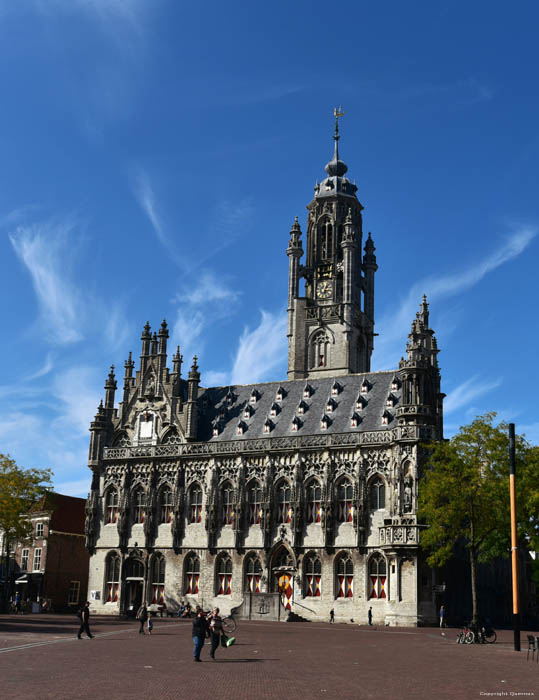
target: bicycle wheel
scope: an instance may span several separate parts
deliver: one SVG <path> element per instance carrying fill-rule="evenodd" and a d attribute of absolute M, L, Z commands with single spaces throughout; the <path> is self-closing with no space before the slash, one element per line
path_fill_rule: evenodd
<path fill-rule="evenodd" d="M 456 643 L 458 644 L 462 644 L 463 642 L 464 632 L 462 631 L 460 631 L 456 639 Z"/>
<path fill-rule="evenodd" d="M 222 623 L 223 629 L 224 631 L 227 635 L 235 631 L 236 627 L 236 624 L 234 620 L 231 616 L 230 616 L 223 618 Z"/>
<path fill-rule="evenodd" d="M 487 643 L 491 644 L 496 642 L 497 636 L 496 631 L 492 629 L 487 632 L 486 632 L 484 636 L 486 643 Z"/>
<path fill-rule="evenodd" d="M 464 643 L 466 644 L 470 644 L 474 643 L 475 637 L 475 633 L 471 630 L 467 630 L 464 634 Z"/>

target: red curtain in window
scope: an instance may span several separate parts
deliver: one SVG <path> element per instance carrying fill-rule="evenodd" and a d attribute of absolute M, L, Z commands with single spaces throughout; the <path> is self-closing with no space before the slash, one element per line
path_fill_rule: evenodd
<path fill-rule="evenodd" d="M 193 523 L 200 523 L 202 519 L 202 506 L 200 505 L 192 505 L 191 507 L 191 511 L 190 522 Z"/>
<path fill-rule="evenodd" d="M 164 601 L 164 585 L 153 585 L 152 589 L 153 593 L 152 600 L 152 604 L 162 604 Z"/>
<path fill-rule="evenodd" d="M 118 602 L 119 587 L 119 583 L 111 583 L 107 585 L 107 595 L 106 602 Z"/>
<path fill-rule="evenodd" d="M 219 574 L 219 588 L 218 595 L 231 595 L 231 582 L 232 574 Z"/>
<path fill-rule="evenodd" d="M 307 575 L 307 586 L 306 597 L 320 597 L 321 593 L 321 575 Z"/>
<path fill-rule="evenodd" d="M 248 577 L 248 585 L 250 593 L 260 593 L 260 582 L 261 576 L 254 574 L 248 574 L 247 579 Z"/>
<path fill-rule="evenodd" d="M 187 574 L 187 589 L 186 593 L 189 594 L 193 594 L 193 595 L 198 593 L 199 578 L 199 574 L 198 573 L 194 574 Z"/>

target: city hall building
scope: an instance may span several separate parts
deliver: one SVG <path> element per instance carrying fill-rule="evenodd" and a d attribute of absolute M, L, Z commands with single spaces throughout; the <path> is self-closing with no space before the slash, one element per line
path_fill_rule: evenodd
<path fill-rule="evenodd" d="M 297 217 L 288 239 L 288 377 L 275 382 L 208 388 L 201 386 L 196 356 L 185 378 L 179 347 L 167 365 L 167 323 L 152 333 L 149 323 L 144 327 L 138 369 L 130 354 L 126 364 L 120 403 L 115 405 L 117 382 L 112 368 L 105 385 L 105 398 L 91 424 L 89 463 L 93 479 L 86 509 L 86 539 L 90 555 L 89 588 L 93 613 L 114 614 L 136 609 L 143 600 L 174 609 L 183 601 L 228 611 L 271 592 L 289 610 L 307 619 L 325 619 L 333 607 L 337 621 L 365 621 L 370 607 L 376 623 L 411 625 L 435 618 L 434 576 L 422 559 L 419 547 L 420 527 L 416 517 L 418 479 L 424 457 L 419 443 L 442 439 L 443 425 L 438 352 L 425 297 L 421 300 L 398 369 L 370 372 L 375 333 L 374 299 L 377 264 L 373 239 L 363 234 L 363 208 L 338 151 L 339 133 L 336 119 L 333 159 L 325 167 L 327 176 L 314 189 L 303 237 Z M 300 296 L 300 280 L 304 280 L 304 296 Z"/>

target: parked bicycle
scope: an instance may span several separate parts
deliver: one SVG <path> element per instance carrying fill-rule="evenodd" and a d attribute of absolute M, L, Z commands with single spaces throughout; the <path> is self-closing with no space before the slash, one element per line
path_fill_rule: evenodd
<path fill-rule="evenodd" d="M 474 643 L 475 639 L 475 634 L 472 628 L 467 624 L 459 633 L 456 640 L 458 644 L 470 644 Z"/>
<path fill-rule="evenodd" d="M 487 622 L 485 622 L 476 627 L 472 627 L 471 625 L 466 625 L 463 630 L 460 631 L 457 637 L 457 643 L 470 644 L 475 643 L 473 642 L 491 644 L 496 642 L 497 636 L 496 632 L 492 626 Z"/>

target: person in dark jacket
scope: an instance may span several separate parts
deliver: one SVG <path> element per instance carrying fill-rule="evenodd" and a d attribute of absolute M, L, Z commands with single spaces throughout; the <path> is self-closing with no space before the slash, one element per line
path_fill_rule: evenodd
<path fill-rule="evenodd" d="M 135 618 L 140 621 L 139 634 L 145 634 L 144 630 L 144 626 L 148 618 L 148 610 L 145 602 L 139 609 Z"/>
<path fill-rule="evenodd" d="M 204 645 L 207 628 L 207 622 L 205 614 L 198 605 L 196 609 L 196 614 L 192 624 L 192 633 L 194 646 L 194 650 L 193 654 L 195 662 L 201 662 L 200 655 L 201 651 Z"/>
<path fill-rule="evenodd" d="M 221 635 L 223 632 L 222 619 L 219 614 L 219 608 L 214 608 L 212 614 L 208 619 L 210 631 L 211 641 L 210 657 L 215 660 L 215 652 L 219 646 L 221 639 Z"/>
<path fill-rule="evenodd" d="M 80 639 L 83 632 L 85 632 L 90 639 L 93 638 L 89 628 L 89 620 L 90 612 L 89 607 L 90 603 L 87 601 L 81 611 L 80 618 L 81 622 L 77 637 Z"/>

